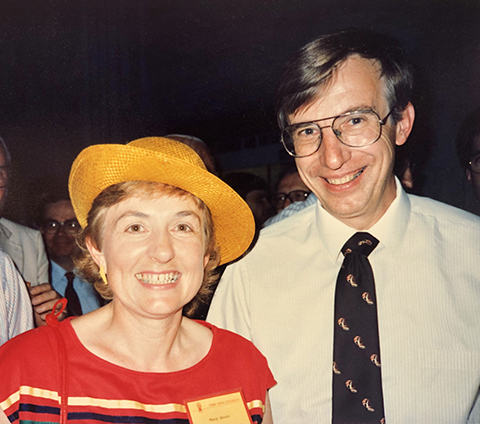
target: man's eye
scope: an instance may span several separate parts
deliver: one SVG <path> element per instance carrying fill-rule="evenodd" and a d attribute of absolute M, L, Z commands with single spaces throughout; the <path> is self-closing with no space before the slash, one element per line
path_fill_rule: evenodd
<path fill-rule="evenodd" d="M 319 131 L 318 132 L 318 128 L 313 126 L 308 126 L 310 127 L 299 128 L 296 132 L 296 136 L 298 137 L 305 138 L 309 138 L 317 135 Z"/>
<path fill-rule="evenodd" d="M 365 122 L 365 120 L 361 117 L 354 117 L 350 119 L 349 124 L 353 126 L 358 125 L 359 125 Z"/>

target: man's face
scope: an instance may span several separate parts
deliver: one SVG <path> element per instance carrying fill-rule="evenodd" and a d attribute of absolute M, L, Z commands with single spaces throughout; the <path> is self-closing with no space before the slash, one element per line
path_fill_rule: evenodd
<path fill-rule="evenodd" d="M 395 183 L 393 173 L 395 144 L 404 144 L 413 124 L 414 112 L 410 103 L 401 120 L 397 125 L 393 125 L 390 120 L 382 128 L 381 137 L 373 144 L 365 147 L 353 148 L 342 144 L 336 137 L 330 127 L 322 129 L 322 143 L 317 152 L 308 157 L 296 159 L 297 167 L 303 180 L 319 199 L 324 209 L 339 220 L 354 228 L 361 230 L 370 228 L 386 211 L 396 195 Z M 373 110 L 383 119 L 390 111 L 385 95 L 384 83 L 380 78 L 380 66 L 374 62 L 356 56 L 352 56 L 338 67 L 331 81 L 325 88 L 318 99 L 300 109 L 294 114 L 289 116 L 290 124 L 317 120 L 356 110 Z M 332 120 L 322 122 L 322 126 L 330 125 Z"/>
<path fill-rule="evenodd" d="M 52 221 L 56 221 L 60 224 L 55 231 L 48 231 L 43 227 L 42 232 L 50 258 L 56 262 L 60 259 L 68 257 L 71 257 L 78 247 L 77 247 L 75 239 L 76 235 L 77 234 L 65 231 L 66 227 L 61 224 L 71 220 L 76 220 L 75 214 L 71 202 L 67 200 L 62 200 L 57 202 L 48 204 L 45 209 L 44 218 L 44 222 Z"/>
<path fill-rule="evenodd" d="M 476 199 L 480 202 L 480 173 L 473 172 L 468 168 L 466 172 L 467 174 L 467 178 L 471 185 L 474 194 Z M 480 156 L 480 136 L 477 136 L 473 142 L 471 148 L 471 156 L 472 158 Z"/>
<path fill-rule="evenodd" d="M 297 190 L 301 191 L 310 192 L 310 190 L 305 184 L 300 177 L 299 173 L 295 172 L 295 173 L 285 175 L 281 180 L 278 185 L 277 193 L 289 194 Z M 284 209 L 292 203 L 290 199 L 286 198 L 284 203 L 280 202 L 276 204 L 277 213 Z"/>
<path fill-rule="evenodd" d="M 6 156 L 4 149 L 0 145 L 0 216 L 4 207 L 6 196 L 8 189 L 9 180 L 10 168 L 9 164 L 7 163 Z"/>

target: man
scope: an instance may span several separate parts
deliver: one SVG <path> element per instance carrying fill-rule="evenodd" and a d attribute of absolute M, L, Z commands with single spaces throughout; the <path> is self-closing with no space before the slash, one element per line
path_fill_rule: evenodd
<path fill-rule="evenodd" d="M 52 310 L 55 303 L 60 297 L 52 288 L 48 281 L 48 262 L 40 232 L 18 224 L 1 217 L 9 187 L 11 163 L 11 156 L 4 141 L 0 136 L 0 248 L 11 257 L 18 270 L 29 287 L 32 306 L 33 304 L 35 322 L 37 326 L 45 324 L 46 315 Z"/>
<path fill-rule="evenodd" d="M 402 52 L 394 39 L 367 31 L 351 30 L 321 37 L 310 43 L 294 55 L 284 71 L 278 91 L 278 114 L 284 146 L 294 157 L 302 179 L 317 197 L 318 202 L 293 216 L 263 230 L 256 246 L 246 257 L 226 269 L 213 300 L 207 320 L 239 333 L 252 340 L 267 358 L 278 384 L 270 392 L 273 416 L 275 423 L 314 423 L 347 422 L 337 417 L 363 407 L 364 415 L 353 415 L 348 422 L 449 423 L 480 422 L 479 391 L 480 377 L 480 297 L 478 247 L 480 243 L 480 218 L 432 200 L 406 194 L 393 173 L 395 146 L 406 142 L 414 122 L 414 108 L 410 102 L 412 77 Z M 368 327 L 377 336 L 380 358 L 374 354 L 369 357 L 369 363 L 355 369 L 365 345 L 336 313 L 344 298 L 335 294 L 359 285 L 352 273 L 343 277 L 350 257 L 360 261 L 358 252 L 341 248 L 358 231 L 370 233 L 358 245 L 376 247 L 372 236 L 380 242 L 367 259 L 363 254 L 361 282 L 374 280 L 374 291 L 357 294 L 359 303 L 373 307 L 376 328 Z M 363 371 L 362 384 L 380 376 L 374 395 L 379 403 L 370 403 L 368 397 L 355 397 L 363 390 L 355 381 L 345 380 L 340 394 L 337 380 L 356 371 Z M 339 333 L 350 339 L 348 349 L 355 348 L 359 356 L 347 364 L 348 373 L 333 362 L 339 352 L 336 348 Z M 355 400 L 338 409 L 338 402 L 351 395 Z M 370 420 L 379 410 L 383 418 Z"/>
<path fill-rule="evenodd" d="M 276 188 L 276 191 L 273 196 L 274 200 L 274 206 L 277 213 L 281 211 L 293 203 L 298 202 L 304 202 L 311 192 L 302 180 L 296 168 L 297 167 L 287 169 L 280 178 Z"/>
<path fill-rule="evenodd" d="M 32 328 L 33 328 L 33 320 L 32 309 L 29 296 L 25 284 L 9 256 L 0 250 L 0 345 L 17 335 Z"/>
<path fill-rule="evenodd" d="M 78 316 L 92 311 L 100 307 L 100 300 L 93 286 L 83 280 L 74 274 L 74 267 L 73 256 L 77 251 L 76 236 L 80 228 L 70 200 L 61 196 L 55 196 L 47 200 L 44 207 L 41 229 L 50 262 L 51 272 L 51 282 L 53 289 L 68 300 L 67 307 L 71 315 Z"/>
<path fill-rule="evenodd" d="M 457 154 L 468 181 L 471 185 L 474 196 L 477 202 L 476 209 L 476 213 L 480 215 L 480 107 L 466 118 L 459 131 L 456 142 Z"/>
<path fill-rule="evenodd" d="M 264 222 L 263 227 L 266 227 L 282 220 L 315 203 L 317 200 L 316 198 L 302 180 L 295 165 L 287 168 L 281 175 L 277 184 L 276 191 L 273 196 L 273 206 L 276 208 L 277 214 L 271 217 Z"/>

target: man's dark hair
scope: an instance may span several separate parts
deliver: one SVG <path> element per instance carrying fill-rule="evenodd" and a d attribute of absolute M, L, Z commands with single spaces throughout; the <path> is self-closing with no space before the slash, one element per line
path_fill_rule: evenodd
<path fill-rule="evenodd" d="M 476 138 L 480 136 L 480 107 L 466 117 L 459 130 L 456 141 L 456 151 L 461 165 L 464 170 L 468 168 L 471 157 L 474 152 L 472 152 L 472 145 Z"/>
<path fill-rule="evenodd" d="M 391 116 L 395 123 L 401 119 L 401 115 L 410 101 L 411 97 L 413 82 L 412 70 L 398 41 L 392 37 L 366 30 L 356 29 L 352 29 L 322 36 L 309 43 L 295 53 L 287 63 L 280 80 L 276 96 L 276 106 L 278 123 L 282 131 L 288 124 L 288 116 L 292 114 L 302 106 L 312 102 L 319 94 L 319 90 L 330 81 L 336 68 L 346 61 L 351 55 L 357 55 L 363 58 L 377 61 L 381 67 L 381 74 L 385 82 L 387 100 L 391 109 L 396 108 Z"/>

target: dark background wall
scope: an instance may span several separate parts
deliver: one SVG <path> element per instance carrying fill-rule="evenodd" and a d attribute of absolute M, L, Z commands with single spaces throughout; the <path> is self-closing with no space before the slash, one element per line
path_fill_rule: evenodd
<path fill-rule="evenodd" d="M 266 168 L 286 158 L 280 148 L 273 107 L 273 93 L 283 64 L 296 49 L 321 34 L 349 27 L 363 27 L 399 37 L 415 64 L 417 75 L 415 98 L 417 120 L 410 142 L 423 176 L 422 194 L 466 208 L 471 207 L 472 200 L 455 156 L 454 141 L 458 127 L 466 115 L 480 105 L 480 1 L 444 0 L 327 0 L 183 0 L 49 1 L 3 0 L 0 6 L 0 132 L 10 147 L 14 163 L 14 186 L 10 194 L 8 214 L 18 221 L 26 221 L 31 211 L 29 189 L 41 187 L 49 177 L 66 181 L 72 161 L 82 148 L 95 143 L 124 143 L 139 137 L 177 132 L 195 135 L 205 140 L 225 168 Z"/>

